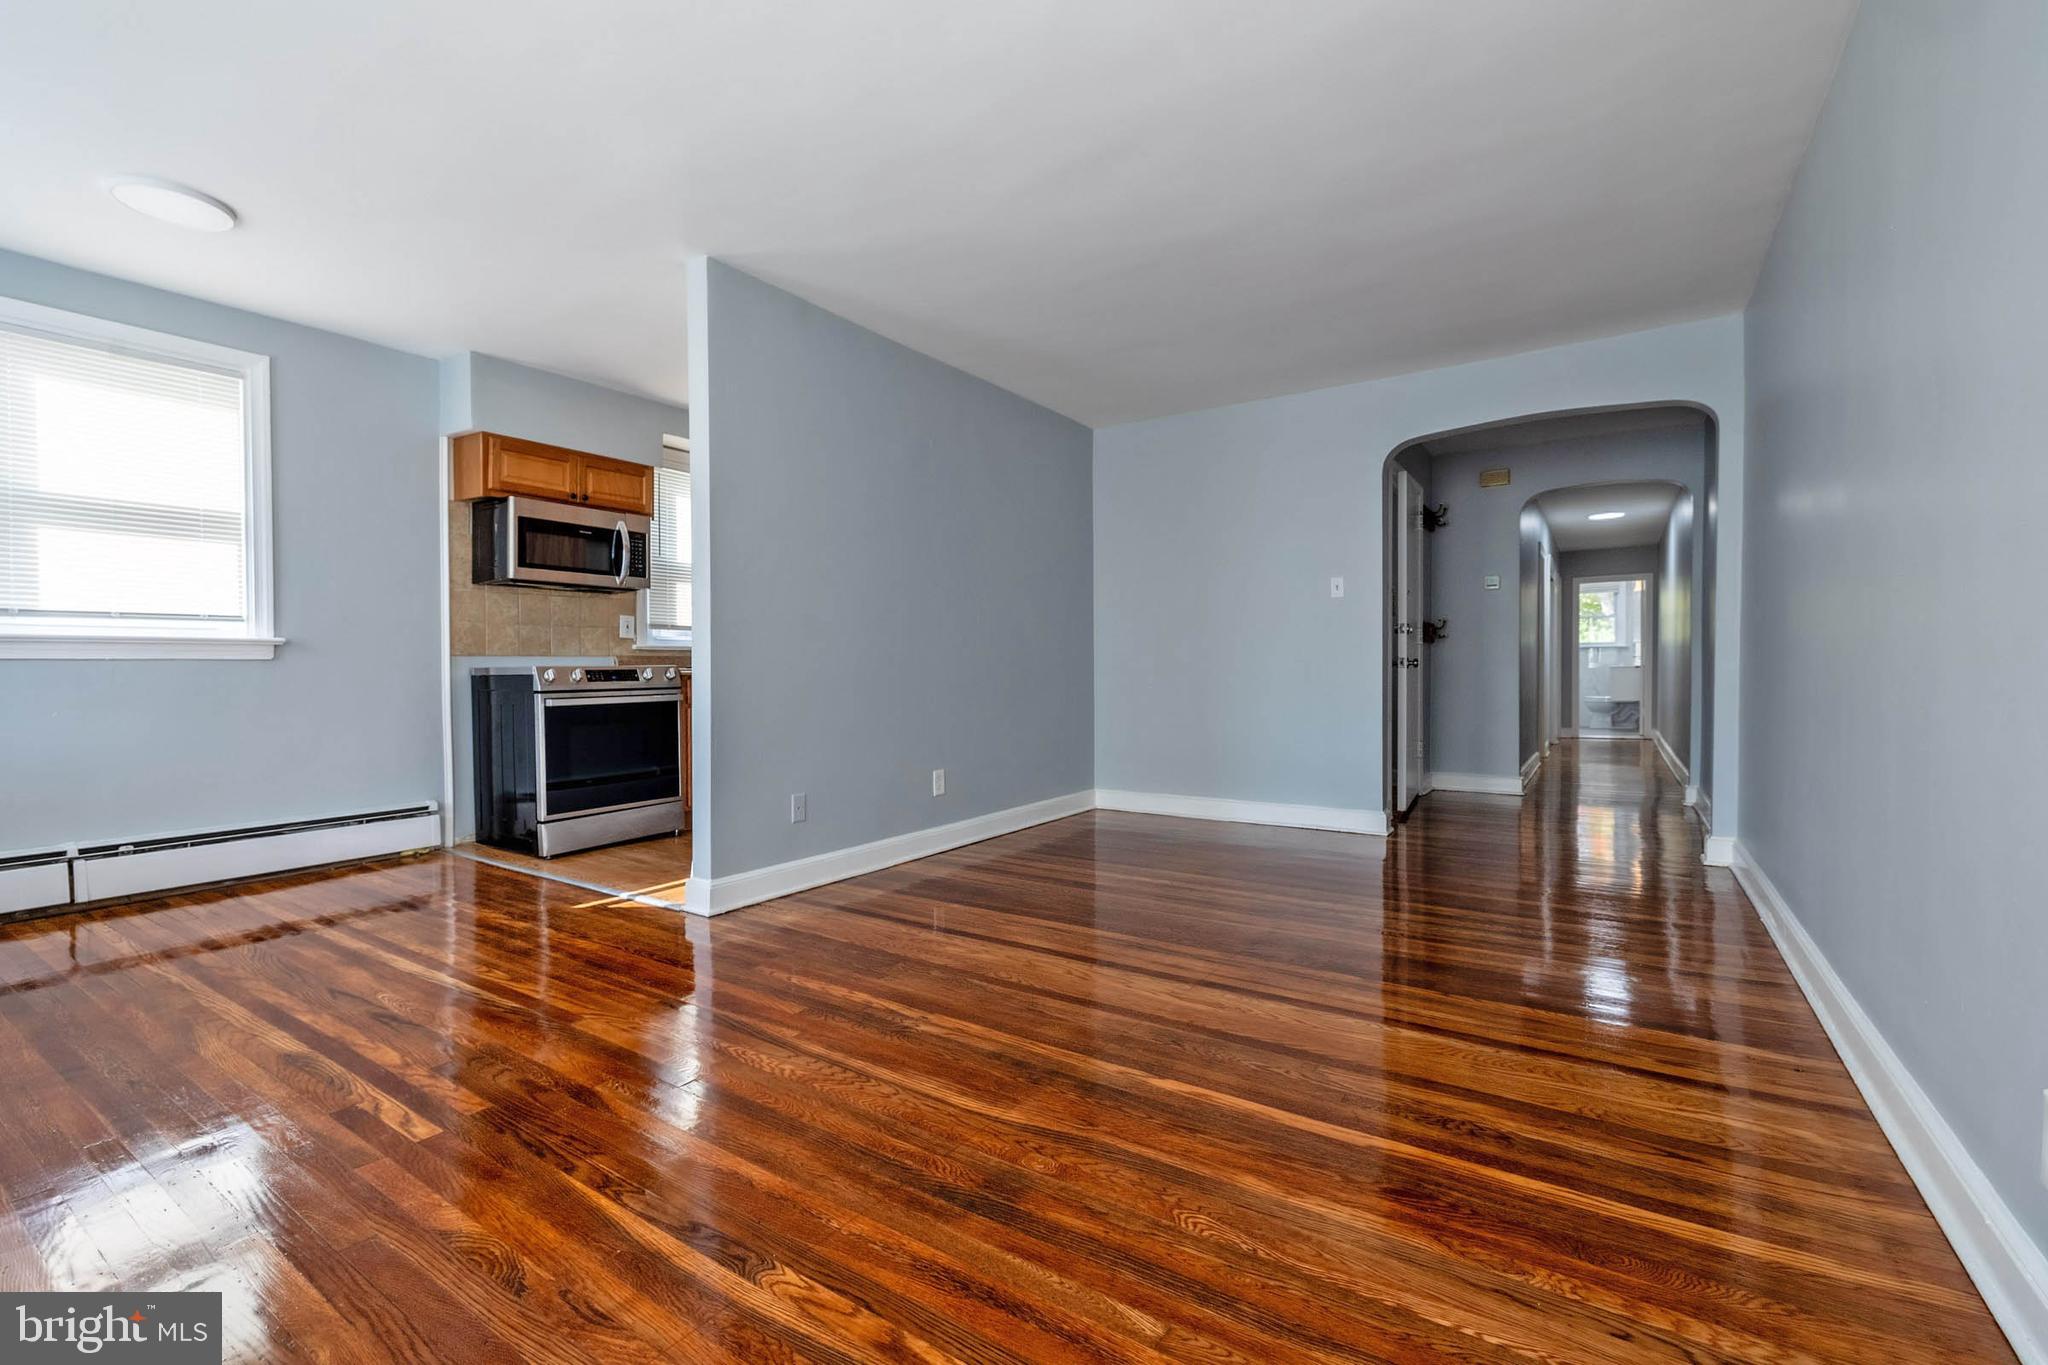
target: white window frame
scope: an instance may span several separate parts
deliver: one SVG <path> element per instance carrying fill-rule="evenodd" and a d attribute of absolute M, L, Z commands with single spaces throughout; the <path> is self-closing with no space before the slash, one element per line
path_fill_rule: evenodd
<path fill-rule="evenodd" d="M 74 628 L 0 620 L 0 657 L 89 660 L 168 658 L 232 660 L 271 659 L 282 640 L 274 634 L 273 533 L 272 520 L 269 357 L 184 337 L 0 296 L 0 326 L 144 358 L 205 367 L 238 375 L 243 383 L 244 478 L 244 621 L 219 627 L 168 628 L 161 622 L 140 623 L 132 631 L 99 622 Z"/>
<path fill-rule="evenodd" d="M 653 650 L 687 650 L 692 648 L 692 628 L 671 631 L 654 629 L 649 622 L 649 589 L 641 589 L 635 595 L 635 644 L 637 648 Z M 688 456 L 692 450 L 688 438 L 664 435 L 662 442 L 663 451 L 678 451 Z M 696 492 L 694 473 L 692 468 L 691 500 L 693 509 Z M 692 561 L 693 583 L 695 565 Z"/>

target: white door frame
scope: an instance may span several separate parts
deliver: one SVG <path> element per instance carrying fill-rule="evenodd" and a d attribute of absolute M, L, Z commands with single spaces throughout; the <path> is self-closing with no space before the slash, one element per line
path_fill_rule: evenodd
<path fill-rule="evenodd" d="M 1427 701 L 1422 624 L 1427 614 L 1426 585 L 1426 533 L 1423 526 L 1424 493 L 1421 482 L 1399 465 L 1393 468 L 1394 556 L 1393 590 L 1385 626 L 1386 656 L 1389 668 L 1393 723 L 1390 727 L 1394 748 L 1389 767 L 1389 820 L 1398 820 L 1427 789 L 1426 745 L 1419 750 L 1410 737 L 1426 733 Z M 1402 658 L 1413 658 L 1418 665 L 1411 669 L 1393 666 Z"/>
<path fill-rule="evenodd" d="M 1657 573 L 1647 571 L 1574 575 L 1570 580 L 1568 596 L 1574 607 L 1564 618 L 1570 622 L 1571 648 L 1568 677 L 1561 677 L 1560 706 L 1568 704 L 1572 725 L 1561 729 L 1559 733 L 1584 739 L 1649 740 L 1654 729 L 1655 677 L 1655 654 L 1659 642 L 1654 628 L 1657 585 Z M 1631 582 L 1637 579 L 1644 580 L 1644 619 L 1640 626 L 1644 641 L 1642 698 L 1638 732 L 1633 736 L 1625 734 L 1582 734 L 1578 725 L 1579 651 L 1577 601 L 1582 583 Z"/>

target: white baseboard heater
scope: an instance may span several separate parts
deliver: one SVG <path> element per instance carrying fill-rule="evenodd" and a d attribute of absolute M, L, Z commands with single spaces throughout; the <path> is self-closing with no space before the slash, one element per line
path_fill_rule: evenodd
<path fill-rule="evenodd" d="M 204 831 L 94 845 L 0 860 L 0 913 L 132 896 L 411 851 L 441 844 L 438 806 L 428 802 L 419 806 L 232 829 Z"/>
<path fill-rule="evenodd" d="M 67 903 L 71 900 L 70 866 L 68 849 L 12 855 L 0 859 L 0 914 L 10 913 Z"/>

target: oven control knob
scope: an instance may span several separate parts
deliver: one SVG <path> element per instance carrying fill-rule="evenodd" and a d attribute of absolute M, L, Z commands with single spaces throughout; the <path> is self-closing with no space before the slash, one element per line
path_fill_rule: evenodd
<path fill-rule="evenodd" d="M 577 668 L 572 671 L 571 678 L 572 682 L 579 683 L 584 680 L 584 672 L 582 668 Z"/>
<path fill-rule="evenodd" d="M 665 670 L 665 680 L 674 681 L 677 676 L 677 672 L 674 667 L 670 667 Z"/>
<path fill-rule="evenodd" d="M 542 673 L 542 681 L 546 683 L 551 683 L 555 681 L 556 673 L 553 668 L 545 668 Z"/>
<path fill-rule="evenodd" d="M 644 682 L 653 679 L 653 672 L 652 668 L 643 668 L 641 672 L 641 677 Z"/>

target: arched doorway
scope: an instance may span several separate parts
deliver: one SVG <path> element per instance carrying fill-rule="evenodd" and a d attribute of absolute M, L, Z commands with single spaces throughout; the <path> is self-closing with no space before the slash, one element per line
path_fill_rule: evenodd
<path fill-rule="evenodd" d="M 1384 786 L 1393 820 L 1438 788 L 1519 795 L 1537 770 L 1547 746 L 1577 718 L 1561 708 L 1582 696 L 1598 696 L 1605 715 L 1633 716 L 1643 739 L 1662 738 L 1684 786 L 1698 790 L 1711 784 L 1714 558 L 1711 514 L 1717 482 L 1716 426 L 1712 414 L 1698 404 L 1676 402 L 1542 414 L 1417 437 L 1390 450 L 1383 467 L 1384 545 L 1382 625 Z M 1569 591 L 1544 514 L 1545 501 L 1576 487 L 1612 498 L 1645 485 L 1662 485 L 1660 505 L 1571 510 L 1577 518 L 1619 509 L 1623 516 L 1578 524 L 1573 531 L 1633 519 L 1635 535 L 1655 516 L 1653 546 L 1676 534 L 1673 563 L 1640 572 L 1647 610 L 1626 617 L 1649 658 L 1600 675 L 1611 691 L 1594 691 L 1565 676 L 1560 632 Z"/>

